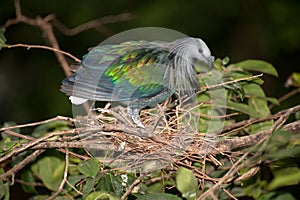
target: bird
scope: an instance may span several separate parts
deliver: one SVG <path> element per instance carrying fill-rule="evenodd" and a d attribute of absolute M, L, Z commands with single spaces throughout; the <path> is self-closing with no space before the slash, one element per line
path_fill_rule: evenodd
<path fill-rule="evenodd" d="M 69 96 L 72 103 L 78 105 L 90 100 L 95 101 L 108 101 L 112 102 L 116 101 L 121 102 L 127 106 L 127 113 L 137 127 L 145 128 L 140 118 L 140 111 L 148 106 L 154 106 L 170 97 L 175 93 L 181 96 L 186 95 L 191 96 L 199 87 L 199 80 L 193 65 L 199 62 L 203 63 L 209 67 L 213 66 L 214 58 L 211 54 L 210 50 L 202 39 L 191 37 L 183 37 L 170 42 L 160 41 L 148 41 L 142 40 L 132 41 L 128 41 L 117 44 L 113 44 L 99 45 L 91 49 L 88 53 L 84 55 L 81 62 L 74 73 L 62 81 L 61 91 Z"/>

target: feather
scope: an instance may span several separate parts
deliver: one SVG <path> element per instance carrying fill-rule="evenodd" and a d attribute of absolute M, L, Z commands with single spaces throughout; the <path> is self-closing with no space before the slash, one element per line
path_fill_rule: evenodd
<path fill-rule="evenodd" d="M 62 81 L 61 91 L 69 95 L 72 102 L 77 104 L 86 100 L 103 101 L 123 101 L 127 102 L 128 106 L 134 110 L 135 116 L 131 116 L 134 121 L 140 125 L 139 119 L 135 112 L 147 106 L 159 103 L 169 97 L 176 91 L 181 95 L 192 95 L 199 87 L 198 78 L 193 66 L 195 60 L 211 65 L 214 59 L 205 43 L 201 40 L 196 38 L 181 38 L 170 43 L 159 41 L 150 42 L 144 41 L 134 41 L 126 42 L 116 45 L 99 45 L 92 49 L 83 57 L 81 65 L 77 65 L 73 74 Z"/>

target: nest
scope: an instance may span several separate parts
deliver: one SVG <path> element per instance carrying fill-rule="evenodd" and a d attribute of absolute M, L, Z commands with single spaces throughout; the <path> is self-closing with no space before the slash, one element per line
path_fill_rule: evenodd
<path fill-rule="evenodd" d="M 151 108 L 142 110 L 140 115 L 143 122 L 147 128 L 142 128 L 136 127 L 126 113 L 126 108 L 121 106 L 111 107 L 111 104 L 107 104 L 104 108 L 96 108 L 90 109 L 88 115 L 77 117 L 77 127 L 81 141 L 86 149 L 94 156 L 102 162 L 114 168 L 120 168 L 125 171 L 146 172 L 164 168 L 170 166 L 178 160 L 189 155 L 199 155 L 212 149 L 216 137 L 199 131 L 200 121 L 200 115 L 195 110 L 202 104 L 187 104 L 183 105 L 177 101 L 172 102 L 168 100 L 161 105 Z"/>

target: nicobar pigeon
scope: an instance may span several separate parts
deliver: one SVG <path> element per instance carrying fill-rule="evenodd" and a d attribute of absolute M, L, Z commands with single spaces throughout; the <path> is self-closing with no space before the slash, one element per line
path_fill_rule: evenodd
<path fill-rule="evenodd" d="M 153 106 L 172 96 L 175 92 L 181 95 L 192 95 L 199 87 L 199 80 L 193 66 L 197 62 L 201 62 L 210 66 L 214 63 L 214 58 L 206 44 L 202 40 L 197 38 L 187 37 L 170 42 L 154 41 L 155 42 L 141 41 L 132 41 L 126 42 L 116 45 L 99 45 L 94 48 L 84 56 L 78 70 L 70 76 L 62 81 L 61 91 L 70 96 L 70 99 L 73 104 L 81 104 L 88 100 L 99 101 L 119 101 L 127 105 L 127 110 L 129 115 L 135 124 L 139 127 L 145 127 L 140 120 L 140 110 L 148 106 Z"/>

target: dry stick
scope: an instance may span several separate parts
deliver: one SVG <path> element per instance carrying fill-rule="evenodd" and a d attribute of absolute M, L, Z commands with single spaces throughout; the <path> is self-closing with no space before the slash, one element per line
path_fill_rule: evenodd
<path fill-rule="evenodd" d="M 204 193 L 197 199 L 205 199 L 209 194 L 213 192 L 220 186 L 224 183 L 227 181 L 225 180 L 233 176 L 239 169 L 245 165 L 240 165 L 238 168 L 238 164 L 248 155 L 250 151 L 248 151 L 237 161 L 225 175 L 221 178 L 219 182 Z M 300 110 L 300 105 L 298 106 L 296 106 L 290 109 L 276 121 L 268 131 L 265 131 L 266 133 L 265 137 L 256 144 L 258 144 L 262 143 L 275 129 L 281 128 L 283 124 L 291 114 L 296 112 Z M 250 160 L 249 158 L 248 161 Z"/>
<path fill-rule="evenodd" d="M 297 94 L 298 93 L 300 93 L 300 87 L 297 87 L 297 88 L 285 94 L 278 99 L 278 103 L 280 103 L 293 96 Z M 269 109 L 271 109 L 276 106 L 275 104 L 271 104 L 269 107 Z"/>
<path fill-rule="evenodd" d="M 24 146 L 19 148 L 14 149 L 12 152 L 6 155 L 1 158 L 0 159 L 0 163 L 12 157 L 13 156 L 18 154 L 28 149 L 41 142 L 54 136 L 56 136 L 66 134 L 72 134 L 77 133 L 77 130 L 75 129 L 71 129 L 73 130 L 65 130 L 51 133 L 35 140 L 35 141 L 30 142 Z"/>
<path fill-rule="evenodd" d="M 23 185 L 32 186 L 36 187 L 36 186 L 40 187 L 44 187 L 45 185 L 43 183 L 37 182 L 29 182 L 18 179 L 15 179 L 15 182 L 19 183 Z"/>
<path fill-rule="evenodd" d="M 54 147 L 50 144 L 52 144 L 51 142 L 47 143 L 42 143 L 38 144 L 33 147 L 30 148 L 32 149 L 43 149 L 43 147 L 48 148 L 61 148 L 59 147 L 66 148 L 64 147 L 72 148 L 76 147 L 77 148 L 84 148 L 84 147 L 80 141 L 79 141 L 75 143 L 77 144 L 72 144 L 66 143 L 69 145 L 57 145 Z M 17 133 L 10 130 L 7 130 L 3 132 L 9 135 L 17 137 L 28 140 L 33 141 L 37 138 Z M 84 160 L 87 160 L 89 157 L 84 156 L 73 152 L 69 152 L 70 155 L 77 158 Z M 56 149 L 59 151 L 63 153 L 65 153 L 65 150 L 63 149 Z"/>
<path fill-rule="evenodd" d="M 205 199 L 209 194 L 213 192 L 225 182 L 227 177 L 230 175 L 231 177 L 231 175 L 236 173 L 237 171 L 237 165 L 244 160 L 244 158 L 250 153 L 248 152 L 247 152 L 235 163 L 234 164 L 230 169 L 216 184 L 201 195 L 198 198 L 198 200 Z"/>
<path fill-rule="evenodd" d="M 212 178 L 210 177 L 206 174 L 201 171 L 200 172 L 197 168 L 180 161 L 175 163 L 178 164 L 182 166 L 184 166 L 190 169 L 191 170 L 196 172 L 195 176 L 199 178 L 200 179 L 206 180 L 210 181 L 214 183 L 217 183 L 217 179 Z M 234 199 L 236 198 L 228 191 L 224 188 L 221 188 L 227 195 Z"/>
<path fill-rule="evenodd" d="M 249 80 L 263 76 L 263 74 L 257 74 L 259 75 L 249 76 L 251 77 L 246 77 L 230 81 L 225 82 L 223 83 L 224 82 L 221 83 L 209 86 L 205 86 L 201 87 L 199 92 L 197 92 L 197 94 L 205 91 L 208 89 L 211 89 L 219 87 L 230 84 L 239 82 Z"/>
<path fill-rule="evenodd" d="M 14 24 L 18 24 L 16 23 L 22 22 L 29 25 L 38 27 L 44 32 L 46 37 L 50 43 L 53 48 L 59 50 L 60 48 L 55 36 L 53 32 L 52 25 L 48 22 L 54 17 L 53 15 L 49 15 L 44 18 L 37 17 L 36 19 L 30 18 L 26 16 L 25 17 L 22 13 L 20 2 L 19 0 L 14 0 L 15 11 L 16 13 L 16 18 L 14 19 L 10 19 L 5 23 L 4 27 L 6 28 L 11 25 Z M 60 52 L 56 51 L 54 51 L 55 54 L 64 71 L 66 75 L 67 76 L 71 75 L 71 72 L 69 68 L 69 65 L 66 60 L 64 56 Z"/>
<path fill-rule="evenodd" d="M 230 131 L 230 133 L 237 131 L 242 127 L 243 128 L 244 128 L 253 124 L 256 123 L 278 118 L 290 110 L 290 107 L 289 109 L 283 110 L 275 114 L 267 116 L 268 117 L 262 118 L 258 118 L 246 120 L 225 126 L 220 130 L 216 131 L 216 133 L 220 132 L 222 129 L 222 132 L 226 131 Z M 234 128 L 239 128 L 236 130 L 234 130 Z M 227 134 L 226 132 L 225 134 Z"/>
<path fill-rule="evenodd" d="M 48 200 L 52 200 L 56 198 L 63 190 L 63 188 L 67 180 L 68 175 L 69 161 L 69 151 L 66 147 L 65 150 L 65 168 L 64 172 L 63 179 L 58 189 L 52 196 L 48 198 Z"/>
<path fill-rule="evenodd" d="M 220 141 L 215 144 L 215 149 L 217 150 L 210 152 L 213 154 L 217 154 L 221 152 L 229 151 L 235 148 L 249 146 L 258 142 L 264 138 L 268 133 L 264 130 L 253 135 L 247 136 L 231 139 L 227 139 Z M 66 142 L 53 142 L 55 141 L 44 142 L 42 141 L 52 136 L 50 135 L 39 139 L 39 141 L 35 141 L 35 143 L 31 143 L 27 147 L 22 149 L 18 149 L 16 153 L 26 150 L 28 148 L 34 149 L 47 148 L 83 148 L 83 144 L 79 141 L 71 142 L 64 141 Z M 58 119 L 56 117 L 45 121 L 28 124 L 9 127 L 5 127 L 4 130 L 23 127 L 33 126 L 39 124 L 41 124 Z M 108 131 L 122 131 L 121 127 L 111 126 L 106 125 L 98 129 Z M 288 109 L 282 116 L 286 118 L 291 114 L 296 112 L 300 110 L 300 106 L 295 106 L 295 107 Z M 23 135 L 13 132 L 6 132 L 9 134 L 15 136 L 22 138 Z M 65 132 L 66 133 L 76 133 L 77 129 L 73 129 Z M 0 162 L 2 162 L 11 156 L 3 158 L 0 158 Z M 59 119 L 70 119 L 63 117 L 59 117 Z M 295 128 L 295 126 L 290 126 L 290 128 Z M 26 139 L 32 139 L 31 137 L 29 138 L 26 137 Z M 63 133 L 57 133 L 58 135 Z"/>
<path fill-rule="evenodd" d="M 130 194 L 136 185 L 140 183 L 142 178 L 147 174 L 140 174 L 140 175 L 128 188 L 121 198 L 121 200 L 125 200 L 128 195 L 130 195 Z"/>
<path fill-rule="evenodd" d="M 300 111 L 300 105 L 296 106 L 295 106 L 291 108 L 276 121 L 275 122 L 272 126 L 271 132 L 272 132 L 276 129 L 281 128 L 291 114 L 295 113 L 299 111 Z"/>
<path fill-rule="evenodd" d="M 56 117 L 41 121 L 37 122 L 29 123 L 28 124 L 16 125 L 13 126 L 0 128 L 0 132 L 3 131 L 19 128 L 23 128 L 28 127 L 35 126 L 47 123 L 58 120 L 62 120 L 74 122 L 76 120 L 68 117 L 62 116 L 56 116 Z"/>
<path fill-rule="evenodd" d="M 12 45 L 6 44 L 8 45 L 3 46 L 3 48 L 11 48 L 20 47 L 27 48 L 27 50 L 34 48 L 40 49 L 44 49 L 63 54 L 69 57 L 75 61 L 76 62 L 80 62 L 82 61 L 73 55 L 69 53 L 62 50 L 47 46 L 41 45 L 34 45 L 24 44 L 18 43 L 20 44 L 10 44 Z"/>
<path fill-rule="evenodd" d="M 100 29 L 96 29 L 96 28 L 101 26 L 102 27 L 107 24 L 115 23 L 124 21 L 128 21 L 132 19 L 133 17 L 134 16 L 130 13 L 122 13 L 118 15 L 113 15 L 102 17 L 98 19 L 92 20 L 75 27 L 71 29 L 67 27 L 57 19 L 55 17 L 52 21 L 53 26 L 57 28 L 59 31 L 65 35 L 69 36 L 73 36 L 78 34 L 82 32 L 91 29 L 95 28 L 94 29 L 98 30 Z"/>
<path fill-rule="evenodd" d="M 210 154 L 220 154 L 220 152 L 228 152 L 234 149 L 239 148 L 250 146 L 257 143 L 265 138 L 269 133 L 266 131 L 261 131 L 257 133 L 252 135 L 239 137 L 230 139 L 226 139 L 219 141 L 215 143 L 213 148 L 210 152 Z M 80 141 L 46 141 L 35 145 L 30 148 L 33 149 L 43 149 L 48 148 L 52 149 L 59 148 L 84 148 L 84 144 Z M 293 122 L 284 126 L 283 129 L 290 132 L 296 132 L 300 130 L 300 120 L 297 120 L 299 121 Z M 88 157 L 85 156 L 75 155 L 75 157 L 79 157 L 81 159 L 86 160 Z M 199 150 L 198 153 L 199 154 L 203 155 L 207 152 Z M 161 141 L 155 141 L 153 142 L 161 143 Z"/>
<path fill-rule="evenodd" d="M 15 174 L 20 170 L 27 164 L 37 157 L 39 155 L 45 151 L 44 149 L 38 149 L 28 156 L 23 160 L 12 168 L 0 176 L 0 177 L 3 181 L 7 180 L 7 178 L 11 176 L 14 177 Z M 12 185 L 14 181 L 15 180 L 12 180 Z"/>
<path fill-rule="evenodd" d="M 10 130 L 5 130 L 4 133 L 8 135 L 20 138 L 27 140 L 31 140 L 30 141 L 37 139 L 36 138 L 29 136 L 18 133 Z"/>
<path fill-rule="evenodd" d="M 60 49 L 59 44 L 54 34 L 53 30 L 52 25 L 41 19 L 40 22 L 42 22 L 43 26 L 41 26 L 41 29 L 46 33 L 47 37 L 53 48 L 58 49 Z M 67 61 L 64 56 L 60 53 L 56 51 L 54 52 L 64 71 L 66 76 L 70 76 L 72 74 L 69 68 L 69 65 Z"/>
<path fill-rule="evenodd" d="M 77 194 L 83 195 L 82 191 L 81 193 L 77 188 L 76 190 L 76 186 L 75 188 L 67 179 L 66 182 L 73 190 L 77 192 Z"/>

